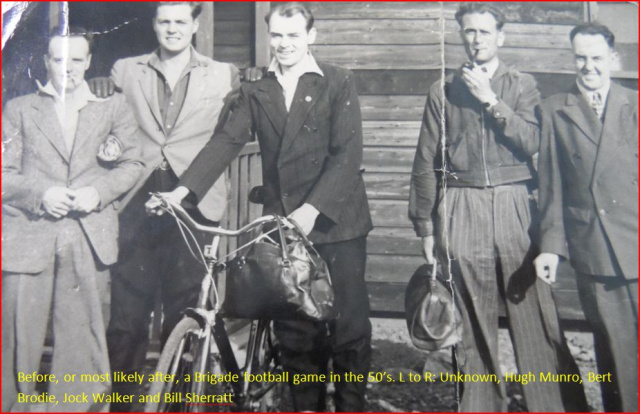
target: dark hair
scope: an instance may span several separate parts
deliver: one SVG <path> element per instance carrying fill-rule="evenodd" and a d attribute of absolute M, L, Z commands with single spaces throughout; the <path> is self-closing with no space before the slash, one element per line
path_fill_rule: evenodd
<path fill-rule="evenodd" d="M 154 16 L 157 15 L 157 9 L 162 6 L 186 5 L 191 6 L 191 15 L 194 20 L 201 14 L 202 10 L 202 2 L 188 2 L 172 1 L 174 2 L 168 1 L 157 2 L 155 7 Z"/>
<path fill-rule="evenodd" d="M 314 18 L 312 12 L 306 6 L 301 3 L 297 2 L 290 2 L 288 3 L 280 4 L 272 8 L 265 17 L 265 20 L 268 25 L 272 15 L 277 13 L 278 15 L 286 17 L 291 17 L 297 14 L 301 14 L 305 18 L 306 22 L 306 28 L 308 32 L 313 28 L 314 24 Z"/>
<path fill-rule="evenodd" d="M 573 28 L 570 33 L 570 39 L 572 43 L 575 37 L 575 36 L 579 34 L 588 35 L 601 35 L 605 40 L 610 48 L 615 48 L 615 36 L 608 27 L 602 24 L 596 22 L 592 22 L 579 25 Z"/>
<path fill-rule="evenodd" d="M 91 54 L 93 50 L 94 41 L 93 37 L 93 33 L 80 26 L 69 25 L 65 26 L 56 26 L 52 29 L 48 38 L 47 46 L 54 37 L 81 37 L 85 39 L 88 44 L 89 54 Z M 49 52 L 48 45 L 47 47 L 47 55 Z"/>
<path fill-rule="evenodd" d="M 462 19 L 464 15 L 471 14 L 480 14 L 489 13 L 495 18 L 497 27 L 498 30 L 502 30 L 505 22 L 505 16 L 500 10 L 493 6 L 481 3 L 477 3 L 465 3 L 461 4 L 459 8 L 455 14 L 455 19 L 462 28 Z"/>

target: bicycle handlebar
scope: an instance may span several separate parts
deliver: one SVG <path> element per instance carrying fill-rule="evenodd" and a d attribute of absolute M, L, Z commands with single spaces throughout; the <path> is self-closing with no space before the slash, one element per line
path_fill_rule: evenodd
<path fill-rule="evenodd" d="M 224 229 L 220 227 L 206 226 L 196 222 L 180 204 L 177 204 L 157 193 L 151 194 L 162 202 L 161 208 L 169 212 L 173 211 L 191 227 L 205 233 L 224 236 L 237 237 L 247 233 L 252 230 L 264 224 L 277 221 L 274 215 L 269 215 L 258 218 L 250 223 L 237 230 L 232 230 Z"/>

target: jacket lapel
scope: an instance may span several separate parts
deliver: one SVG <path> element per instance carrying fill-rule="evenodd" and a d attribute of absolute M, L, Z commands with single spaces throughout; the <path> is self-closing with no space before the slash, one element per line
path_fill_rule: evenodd
<path fill-rule="evenodd" d="M 61 126 L 53 105 L 53 98 L 39 95 L 39 99 L 33 107 L 39 112 L 39 116 L 36 116 L 34 122 L 41 131 L 49 140 L 53 146 L 66 162 L 69 162 L 70 153 L 66 146 Z"/>
<path fill-rule="evenodd" d="M 295 139 L 303 125 L 310 111 L 314 107 L 325 87 L 325 82 L 324 77 L 314 74 L 305 74 L 299 80 L 289 113 L 285 129 L 280 153 L 284 153 Z"/>
<path fill-rule="evenodd" d="M 157 73 L 145 63 L 141 62 L 140 70 L 142 71 L 143 76 L 140 77 L 139 83 L 144 97 L 154 118 L 159 126 L 164 129 L 158 101 L 157 88 Z"/>
<path fill-rule="evenodd" d="M 73 146 L 70 157 L 72 159 L 76 153 L 77 155 L 86 143 L 90 142 L 94 135 L 95 131 L 95 125 L 99 124 L 101 116 L 105 115 L 98 112 L 100 105 L 91 104 L 92 102 L 88 102 L 86 106 L 79 111 L 78 120 Z"/>
<path fill-rule="evenodd" d="M 284 133 L 285 127 L 287 120 L 287 111 L 282 88 L 279 84 L 274 76 L 270 76 L 259 83 L 261 84 L 254 94 L 254 96 L 267 115 L 274 128 L 281 137 Z"/>
<path fill-rule="evenodd" d="M 206 79 L 208 75 L 207 71 L 201 66 L 197 66 L 191 70 L 187 92 L 184 103 L 177 118 L 174 130 L 193 110 L 197 109 L 198 104 L 204 92 L 206 87 L 211 87 L 206 84 Z"/>
<path fill-rule="evenodd" d="M 624 125 L 632 121 L 628 118 L 632 115 L 629 113 L 630 104 L 626 96 L 618 85 L 612 83 L 607 99 L 605 111 L 605 120 L 600 140 L 594 168 L 594 179 L 607 168 L 611 161 L 617 159 L 617 148 L 624 139 L 626 134 L 621 133 L 624 129 Z"/>
<path fill-rule="evenodd" d="M 593 110 L 588 104 L 581 94 L 577 86 L 574 86 L 571 92 L 568 93 L 566 99 L 565 106 L 562 110 L 571 120 L 589 139 L 593 144 L 598 145 L 600 137 L 602 133 L 602 124 Z"/>

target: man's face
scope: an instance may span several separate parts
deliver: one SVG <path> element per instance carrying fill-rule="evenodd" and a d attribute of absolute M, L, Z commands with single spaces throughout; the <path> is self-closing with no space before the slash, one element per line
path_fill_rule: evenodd
<path fill-rule="evenodd" d="M 302 14 L 296 14 L 291 17 L 286 17 L 275 13 L 270 17 L 269 26 L 270 44 L 272 53 L 276 58 L 279 64 L 285 68 L 291 68 L 301 62 L 308 52 L 310 46 L 315 40 L 316 34 L 315 27 L 308 31 L 306 30 L 306 20 Z"/>
<path fill-rule="evenodd" d="M 497 56 L 498 50 L 504 43 L 504 33 L 497 28 L 497 20 L 489 13 L 471 13 L 463 16 L 462 21 L 461 34 L 465 49 L 469 59 L 479 64 L 483 64 L 492 60 Z"/>
<path fill-rule="evenodd" d="M 167 5 L 158 7 L 153 21 L 153 25 L 160 47 L 163 52 L 173 55 L 179 54 L 190 46 L 193 35 L 197 32 L 199 23 L 197 19 L 193 19 L 191 13 L 191 7 L 187 4 L 183 5 Z"/>
<path fill-rule="evenodd" d="M 91 57 L 87 40 L 82 37 L 71 37 L 57 36 L 50 39 L 48 52 L 45 56 L 45 64 L 48 74 L 48 78 L 59 93 L 67 92 L 68 93 L 73 91 L 83 83 L 86 70 L 89 68 Z"/>
<path fill-rule="evenodd" d="M 615 52 L 611 49 L 602 35 L 577 34 L 574 38 L 572 44 L 578 80 L 587 90 L 595 90 L 599 89 L 609 82 L 612 68 L 615 62 Z"/>

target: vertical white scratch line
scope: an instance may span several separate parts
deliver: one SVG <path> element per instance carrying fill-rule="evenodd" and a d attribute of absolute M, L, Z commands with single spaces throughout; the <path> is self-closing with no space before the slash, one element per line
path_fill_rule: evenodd
<path fill-rule="evenodd" d="M 444 245 L 447 264 L 447 281 L 452 297 L 454 305 L 457 307 L 456 298 L 451 270 L 452 270 L 451 259 L 449 248 L 449 214 L 447 206 L 447 173 L 448 169 L 446 153 L 446 144 L 447 140 L 446 131 L 446 93 L 445 89 L 446 79 L 446 74 L 445 69 L 446 65 L 445 42 L 446 23 L 444 13 L 444 3 L 440 1 L 440 14 L 439 18 L 441 65 L 440 82 L 442 102 L 441 113 L 441 135 L 440 140 L 442 167 L 441 187 L 443 192 L 442 203 L 443 217 L 439 218 L 444 221 L 442 228 Z M 461 393 L 460 383 L 456 381 L 456 396 L 457 412 L 460 408 Z M 460 365 L 456 350 L 456 346 L 453 347 L 454 356 L 458 370 Z"/>

